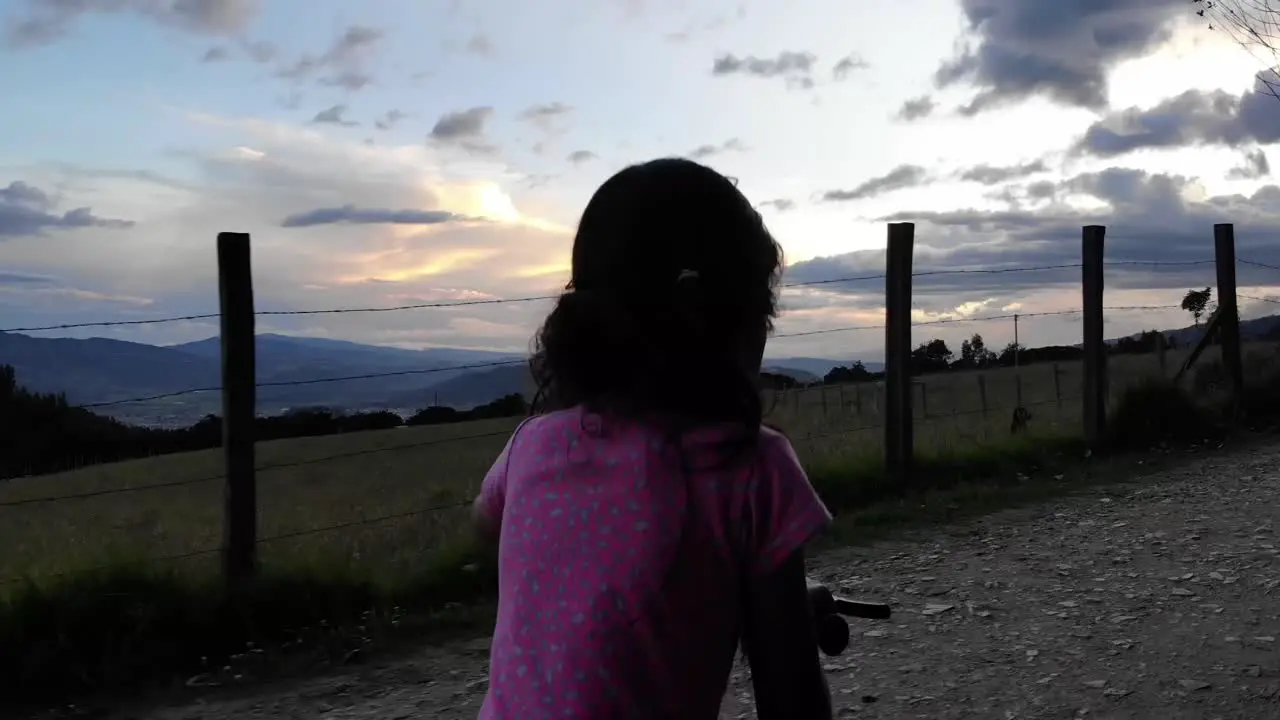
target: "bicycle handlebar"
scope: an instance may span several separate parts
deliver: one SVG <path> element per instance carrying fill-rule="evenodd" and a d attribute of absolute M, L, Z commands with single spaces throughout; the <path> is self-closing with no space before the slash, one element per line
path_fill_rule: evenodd
<path fill-rule="evenodd" d="M 841 654 L 848 646 L 850 633 L 848 623 L 842 616 L 855 617 L 867 619 L 889 619 L 892 614 L 890 605 L 851 600 L 834 595 L 828 587 L 818 583 L 808 582 L 808 590 L 819 648 L 825 655 L 832 656 Z"/>

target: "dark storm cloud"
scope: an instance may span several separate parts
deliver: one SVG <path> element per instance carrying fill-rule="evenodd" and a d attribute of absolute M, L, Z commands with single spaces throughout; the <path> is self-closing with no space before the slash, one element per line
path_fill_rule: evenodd
<path fill-rule="evenodd" d="M 822 201 L 835 202 L 862 200 L 897 190 L 923 185 L 929 182 L 927 170 L 921 166 L 905 164 L 895 168 L 885 175 L 872 178 L 851 189 L 829 190 L 821 194 Z"/>
<path fill-rule="evenodd" d="M 1067 105 L 1100 110 L 1107 106 L 1107 72 L 1120 62 L 1146 54 L 1168 39 L 1174 20 L 1193 14 L 1192 3 L 1184 0 L 961 0 L 960 5 L 968 25 L 966 42 L 955 56 L 944 62 L 935 73 L 935 85 L 940 89 L 962 84 L 973 87 L 978 93 L 959 111 L 972 115 L 997 106 L 1039 96 Z"/>
<path fill-rule="evenodd" d="M 1238 257 L 1280 265 L 1280 245 L 1273 240 L 1280 235 L 1280 186 L 1266 186 L 1250 196 L 1225 195 L 1194 202 L 1186 200 L 1192 179 L 1117 167 L 1099 172 L 1082 174 L 1057 183 L 1054 192 L 1089 196 L 1106 204 L 1107 210 L 1086 211 L 1055 205 L 993 211 L 965 209 L 903 211 L 878 219 L 883 222 L 915 222 L 916 226 L 914 271 L 1019 268 L 1080 263 L 1082 225 L 1107 225 L 1106 257 L 1109 262 L 1173 262 L 1212 261 L 1214 223 L 1235 223 Z M 997 295 L 1009 303 L 1020 294 L 1055 287 L 1079 287 L 1082 278 L 1079 267 L 1029 272 L 920 276 L 912 282 L 920 295 L 941 294 L 956 303 Z M 1213 264 L 1178 266 L 1115 265 L 1106 269 L 1106 287 L 1113 289 L 1170 289 L 1170 298 L 1189 287 L 1214 284 Z M 788 270 L 787 282 L 801 282 L 884 272 L 883 250 L 867 250 L 797 263 Z M 882 281 L 822 286 L 825 290 L 865 295 L 869 308 L 883 305 Z M 1240 285 L 1280 285 L 1280 274 L 1244 264 L 1238 269 Z"/>
<path fill-rule="evenodd" d="M 77 208 L 59 214 L 54 210 L 55 204 L 47 194 L 38 188 L 21 181 L 15 181 L 0 189 L 0 239 L 4 238 L 38 236 L 47 230 L 66 230 L 86 228 L 121 229 L 132 227 L 134 223 L 130 221 L 98 217 L 87 207 Z"/>
<path fill-rule="evenodd" d="M 457 222 L 470 222 L 478 219 L 445 211 L 436 211 L 405 209 L 398 210 L 357 208 L 351 204 L 340 207 L 328 208 L 320 208 L 286 217 L 281 223 L 281 227 L 295 228 L 344 223 L 349 224 L 391 224 L 414 225 L 436 225 Z"/>
<path fill-rule="evenodd" d="M 1280 141 L 1280 104 L 1261 80 L 1256 80 L 1253 88 L 1237 96 L 1222 90 L 1207 91 L 1189 90 L 1147 109 L 1132 107 L 1112 113 L 1091 125 L 1072 148 L 1073 154 L 1107 158 L 1143 149 L 1207 146 L 1239 147 L 1243 145 L 1266 144 Z"/>

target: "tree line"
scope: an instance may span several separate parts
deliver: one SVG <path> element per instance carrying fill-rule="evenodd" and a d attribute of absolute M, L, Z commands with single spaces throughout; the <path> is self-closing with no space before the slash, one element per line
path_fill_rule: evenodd
<path fill-rule="evenodd" d="M 1048 362 L 1066 362 L 1083 360 L 1083 349 L 1071 346 L 1049 346 L 1030 348 L 1011 342 L 998 352 L 989 349 L 981 335 L 976 333 L 961 343 L 959 356 L 955 354 L 944 340 L 936 338 L 920 344 L 912 352 L 909 359 L 910 374 L 916 376 L 958 370 L 988 369 Z M 1115 341 L 1109 345 L 1109 354 L 1143 354 L 1156 352 L 1162 343 L 1165 349 L 1175 348 L 1175 340 L 1154 329 Z M 822 384 L 837 384 L 882 380 L 884 373 L 869 371 L 861 361 L 856 361 L 849 366 L 835 366 L 822 379 Z"/>
<path fill-rule="evenodd" d="M 0 479 L 58 472 L 106 462 L 219 447 L 222 442 L 222 418 L 211 414 L 189 426 L 181 428 L 156 428 L 129 424 L 70 405 L 62 394 L 35 393 L 19 385 L 13 366 L 0 365 L 0 452 Z M 467 411 L 444 407 L 424 407 L 407 419 L 387 410 L 348 413 L 322 407 L 298 408 L 279 415 L 256 417 L 254 432 L 258 441 L 388 429 L 397 427 L 454 423 L 524 414 L 529 409 L 522 395 L 513 394 Z"/>

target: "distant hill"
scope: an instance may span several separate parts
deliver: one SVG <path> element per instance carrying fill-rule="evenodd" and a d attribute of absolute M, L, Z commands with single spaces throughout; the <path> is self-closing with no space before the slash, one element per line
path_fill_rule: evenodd
<path fill-rule="evenodd" d="M 258 389 L 259 413 L 276 414 L 292 408 L 323 406 L 339 410 L 392 409 L 406 414 L 436 402 L 465 410 L 515 392 L 531 397 L 533 388 L 521 354 L 453 348 L 416 350 L 325 339 L 261 333 L 257 338 L 258 383 L 287 383 L 356 376 L 343 382 L 315 382 Z M 46 338 L 0 332 L 0 363 L 13 365 L 24 385 L 34 392 L 64 393 L 72 404 L 98 403 L 175 393 L 192 388 L 215 388 L 220 385 L 220 345 L 217 337 L 165 347 L 102 338 L 80 339 Z M 206 414 L 220 412 L 220 395 L 215 392 L 176 395 L 143 403 L 120 404 L 95 410 L 134 423 L 174 426 L 191 424 Z M 837 365 L 849 365 L 851 361 L 809 357 L 769 357 L 763 369 L 809 383 L 820 379 Z M 1280 315 L 1241 322 L 1242 334 L 1245 340 L 1280 339 Z M 1203 329 L 1187 327 L 1163 331 L 1182 345 L 1196 341 Z M 457 369 L 456 367 L 517 360 L 516 365 Z M 868 371 L 882 371 L 882 362 L 865 362 Z"/>
<path fill-rule="evenodd" d="M 414 350 L 263 333 L 256 338 L 258 383 L 285 383 L 330 378 L 397 373 L 393 375 L 334 382 L 258 388 L 258 412 L 272 414 L 294 407 L 326 406 L 338 409 L 362 409 L 373 399 L 458 377 L 469 371 L 446 369 L 521 358 L 509 353 L 450 348 Z M 72 404 L 98 403 L 220 386 L 220 351 L 218 337 L 166 347 L 101 338 L 85 339 L 43 338 L 0 332 L 0 362 L 13 365 L 26 386 L 35 392 L 64 393 Z M 166 425 L 188 425 L 206 414 L 220 412 L 220 396 L 214 391 L 100 408 L 100 412 L 131 422 Z"/>

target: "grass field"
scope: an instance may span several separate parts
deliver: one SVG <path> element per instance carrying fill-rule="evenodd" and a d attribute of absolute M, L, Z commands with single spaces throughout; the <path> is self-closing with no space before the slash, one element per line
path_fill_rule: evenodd
<path fill-rule="evenodd" d="M 451 425 L 422 427 L 261 443 L 257 450 L 258 466 L 293 465 L 258 472 L 260 556 L 264 567 L 339 572 L 391 584 L 413 572 L 433 553 L 457 538 L 468 518 L 465 506 L 518 418 Z M 83 493 L 107 493 L 92 497 L 0 507 L 0 579 L 57 575 L 127 561 L 196 554 L 170 563 L 179 570 L 203 574 L 217 570 L 217 549 L 222 530 L 221 452 L 213 450 L 102 465 L 64 473 L 0 483 L 0 503 Z M 1076 362 L 924 376 L 914 396 L 917 453 L 945 456 L 1009 442 L 1010 419 L 1020 375 L 1023 403 L 1032 409 L 1032 437 L 1078 435 L 1080 424 L 1081 366 Z M 812 466 L 876 466 L 883 440 L 877 388 L 871 383 L 790 391 L 773 396 L 770 420 L 789 432 L 803 461 Z M 1114 357 L 1112 367 L 1112 391 L 1159 370 L 1154 356 Z M 985 379 L 988 413 L 982 414 L 978 378 Z M 325 531 L 321 529 L 365 520 L 376 521 Z M 378 520 L 427 508 L 441 509 Z M 192 481 L 171 487 L 143 488 Z"/>
<path fill-rule="evenodd" d="M 431 628 L 483 625 L 497 583 L 492 554 L 469 540 L 467 504 L 519 418 L 277 441 L 257 446 L 260 573 L 259 581 L 230 590 L 218 580 L 218 549 L 222 527 L 222 457 L 217 450 L 129 461 L 0 483 L 0 699 L 0 705 L 112 693 L 213 671 L 221 680 L 234 683 L 250 660 L 257 675 L 288 658 L 339 663 L 369 644 L 395 644 Z M 770 421 L 786 429 L 820 494 L 838 517 L 833 542 L 867 539 L 907 522 L 934 522 L 1035 497 L 1103 472 L 1099 464 L 1082 465 L 1079 363 L 924 376 L 915 396 L 917 473 L 911 489 L 895 484 L 884 474 L 880 409 L 875 384 L 805 389 L 769 398 Z M 1144 449 L 1167 438 L 1196 445 L 1217 431 L 1216 422 L 1181 392 L 1153 387 L 1114 404 L 1118 427 L 1139 427 L 1156 418 L 1156 427 L 1129 434 L 1126 447 Z M 1280 380 L 1272 348 L 1254 348 L 1245 368 L 1263 380 L 1248 394 L 1268 412 L 1280 403 Z M 1160 371 L 1155 357 L 1112 357 L 1110 369 L 1112 395 Z M 1019 386 L 1033 414 L 1027 432 L 1011 437 L 1008 424 Z M 988 403 L 983 413 L 979 377 Z M 1170 372 L 1181 359 L 1166 357 Z"/>

